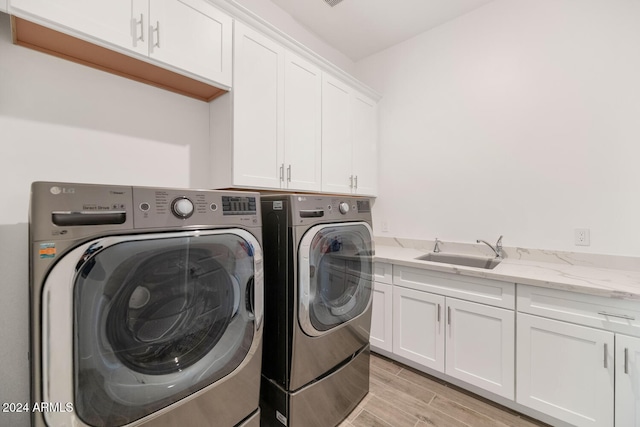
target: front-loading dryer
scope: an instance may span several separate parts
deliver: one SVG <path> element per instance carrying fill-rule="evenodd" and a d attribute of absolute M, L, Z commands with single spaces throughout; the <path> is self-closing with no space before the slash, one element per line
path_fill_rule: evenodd
<path fill-rule="evenodd" d="M 262 195 L 262 204 L 265 265 L 265 350 L 263 357 L 263 380 L 261 392 L 262 426 L 317 427 L 335 426 L 349 414 L 369 391 L 369 345 L 372 297 L 373 241 L 371 225 L 371 202 L 369 198 L 359 197 L 301 194 L 285 195 Z"/>
<path fill-rule="evenodd" d="M 263 277 L 260 203 L 258 193 L 37 182 L 32 185 L 30 213 L 30 257 L 32 344 L 32 421 L 35 426 L 217 426 L 259 426 L 259 395 L 262 345 Z"/>

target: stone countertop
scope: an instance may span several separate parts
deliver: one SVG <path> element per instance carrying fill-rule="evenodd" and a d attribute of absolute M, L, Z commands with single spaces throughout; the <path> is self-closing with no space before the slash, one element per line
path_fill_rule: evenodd
<path fill-rule="evenodd" d="M 377 244 L 375 248 L 375 261 L 411 267 L 475 277 L 484 278 L 588 294 L 605 297 L 640 301 L 640 271 L 630 271 L 589 266 L 572 265 L 534 260 L 511 259 L 507 257 L 497 266 L 493 269 L 486 269 L 417 260 L 414 259 L 429 252 L 425 250 L 381 245 Z"/>

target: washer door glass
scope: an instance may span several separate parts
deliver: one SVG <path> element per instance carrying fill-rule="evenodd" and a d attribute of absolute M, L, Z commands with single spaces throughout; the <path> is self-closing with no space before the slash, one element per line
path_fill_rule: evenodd
<path fill-rule="evenodd" d="M 253 295 L 254 265 L 252 244 L 232 233 L 166 238 L 154 238 L 120 242 L 107 246 L 101 240 L 88 248 L 79 264 L 74 289 L 74 352 L 75 408 L 80 418 L 89 425 L 120 426 L 144 417 L 213 383 L 233 371 L 244 359 L 251 347 L 254 333 Z"/>
<path fill-rule="evenodd" d="M 301 243 L 300 250 L 305 253 L 301 255 L 301 298 L 301 325 L 308 335 L 319 335 L 360 315 L 367 309 L 371 301 L 372 287 L 373 248 L 370 227 L 362 223 L 346 223 L 317 226 L 307 232 Z"/>

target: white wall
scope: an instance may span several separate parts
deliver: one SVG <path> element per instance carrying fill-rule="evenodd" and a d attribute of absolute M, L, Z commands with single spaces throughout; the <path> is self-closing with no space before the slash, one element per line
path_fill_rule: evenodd
<path fill-rule="evenodd" d="M 249 10 L 313 51 L 348 73 L 353 74 L 355 70 L 355 63 L 344 54 L 329 45 L 299 23 L 290 15 L 278 6 L 269 0 L 230 0 Z"/>
<path fill-rule="evenodd" d="M 208 104 L 82 66 L 11 44 L 9 18 L 0 12 L 0 174 L 2 206 L 0 210 L 0 320 L 0 349 L 1 371 L 0 402 L 26 402 L 29 397 L 29 370 L 27 355 L 29 338 L 28 321 L 28 207 L 30 183 L 36 180 L 53 180 L 79 182 L 180 187 L 207 187 L 209 183 L 209 109 Z M 0 413 L 0 425 L 28 425 L 28 415 Z"/>
<path fill-rule="evenodd" d="M 468 242 L 480 238 L 493 241 L 503 233 L 505 246 L 512 246 L 640 256 L 640 38 L 640 2 L 625 0 L 547 0 L 525 1 L 497 0 L 475 11 L 357 63 L 358 76 L 384 95 L 380 105 L 380 133 L 379 197 L 375 205 L 375 235 Z M 574 247 L 574 228 L 591 229 L 591 247 Z M 381 232 L 381 221 L 388 221 L 389 232 Z"/>

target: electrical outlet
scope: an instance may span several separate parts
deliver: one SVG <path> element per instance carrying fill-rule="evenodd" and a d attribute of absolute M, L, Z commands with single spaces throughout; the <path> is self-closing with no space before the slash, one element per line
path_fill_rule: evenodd
<path fill-rule="evenodd" d="M 382 220 L 384 221 L 381 221 L 381 231 L 384 232 L 388 232 L 388 222 L 386 220 Z"/>
<path fill-rule="evenodd" d="M 590 246 L 590 230 L 587 228 L 580 228 L 573 230 L 575 231 L 574 238 L 574 242 L 576 246 Z"/>

